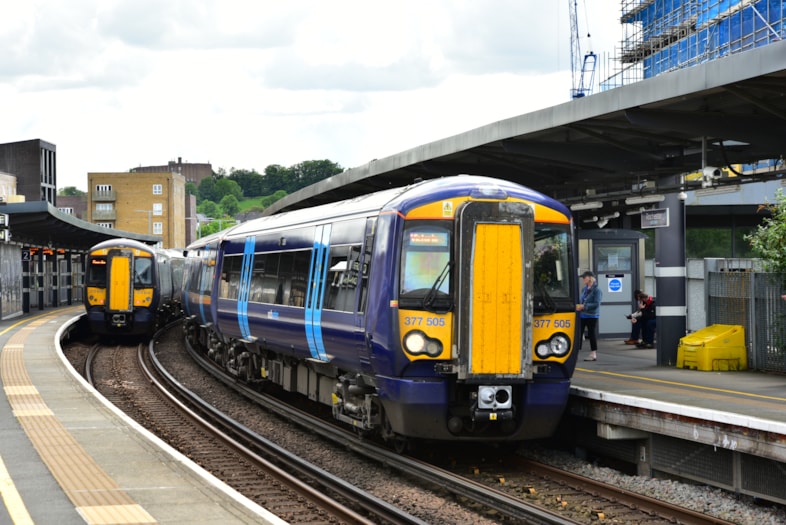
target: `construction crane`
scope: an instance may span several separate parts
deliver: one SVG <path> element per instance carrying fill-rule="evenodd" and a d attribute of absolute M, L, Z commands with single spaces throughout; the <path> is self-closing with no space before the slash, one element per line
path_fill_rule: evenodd
<path fill-rule="evenodd" d="M 580 98 L 591 94 L 594 78 L 597 56 L 590 50 L 584 55 L 582 60 L 578 26 L 577 5 L 577 0 L 568 0 L 571 29 L 571 76 L 572 80 L 571 97 L 573 99 Z M 590 38 L 589 32 L 586 38 Z"/>

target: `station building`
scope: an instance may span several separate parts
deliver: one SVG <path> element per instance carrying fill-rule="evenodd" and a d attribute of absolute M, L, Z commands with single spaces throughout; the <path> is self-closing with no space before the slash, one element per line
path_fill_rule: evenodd
<path fill-rule="evenodd" d="M 82 301 L 84 257 L 88 249 L 99 242 L 118 237 L 126 237 L 150 244 L 161 243 L 161 236 L 129 232 L 121 229 L 101 227 L 78 218 L 69 205 L 63 212 L 57 208 L 56 147 L 51 143 L 38 139 L 0 144 L 0 319 L 10 319 L 37 309 L 66 305 Z"/>

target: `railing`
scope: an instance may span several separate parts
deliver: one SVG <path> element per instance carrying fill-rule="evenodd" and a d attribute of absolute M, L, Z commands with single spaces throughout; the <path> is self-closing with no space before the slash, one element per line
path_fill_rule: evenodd
<path fill-rule="evenodd" d="M 91 197 L 93 202 L 97 202 L 116 201 L 116 190 L 108 190 L 106 191 L 93 191 Z"/>
<path fill-rule="evenodd" d="M 742 268 L 737 271 L 728 271 L 708 272 L 706 285 L 707 295 L 707 312 L 708 324 L 731 324 L 744 326 L 748 353 L 748 364 L 750 368 L 763 371 L 786 373 L 786 301 L 781 296 L 785 293 L 786 275 L 754 271 Z"/>
<path fill-rule="evenodd" d="M 112 220 L 112 221 L 116 220 L 117 213 L 116 210 L 94 210 L 92 213 L 92 221 L 107 221 Z"/>

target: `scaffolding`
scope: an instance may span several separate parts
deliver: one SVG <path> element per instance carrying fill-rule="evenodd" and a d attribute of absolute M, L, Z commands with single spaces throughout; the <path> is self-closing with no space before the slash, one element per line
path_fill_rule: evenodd
<path fill-rule="evenodd" d="M 782 0 L 621 0 L 621 21 L 623 33 L 621 48 L 617 50 L 617 71 L 601 84 L 601 90 L 609 89 L 653 77 L 666 72 L 689 67 L 718 58 L 769 44 L 783 39 L 786 34 L 786 2 Z"/>

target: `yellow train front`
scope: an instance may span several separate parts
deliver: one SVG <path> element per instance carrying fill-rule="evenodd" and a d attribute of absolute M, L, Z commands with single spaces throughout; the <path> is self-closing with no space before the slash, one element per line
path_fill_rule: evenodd
<path fill-rule="evenodd" d="M 576 275 L 573 242 L 574 228 L 569 211 L 563 205 L 539 193 L 514 184 L 471 176 L 424 182 L 395 198 L 380 212 L 371 257 L 371 275 L 365 324 L 368 365 L 374 370 L 373 386 L 361 375 L 346 374 L 335 398 L 334 415 L 361 428 L 380 420 L 383 436 L 396 442 L 404 438 L 451 440 L 520 440 L 552 436 L 566 406 L 576 358 L 573 350 L 576 327 L 575 301 Z M 380 404 L 379 411 L 370 406 L 369 399 Z"/>
<path fill-rule="evenodd" d="M 86 261 L 85 294 L 84 301 L 89 327 L 94 334 L 102 336 L 111 335 L 151 335 L 158 325 L 177 315 L 180 290 L 178 275 L 182 275 L 182 257 L 160 250 L 130 239 L 112 239 L 93 246 L 88 253 Z"/>

